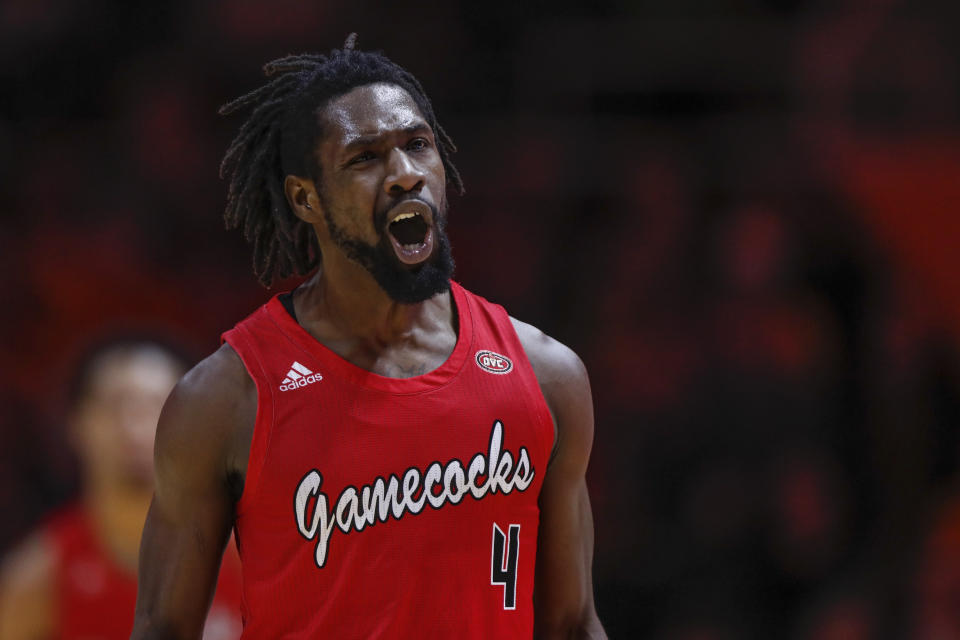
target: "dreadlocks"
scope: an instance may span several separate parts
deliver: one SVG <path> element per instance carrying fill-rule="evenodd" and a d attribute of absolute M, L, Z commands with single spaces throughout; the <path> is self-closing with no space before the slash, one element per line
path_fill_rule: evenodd
<path fill-rule="evenodd" d="M 313 153 L 321 133 L 318 112 L 327 102 L 359 86 L 381 82 L 397 85 L 409 93 L 435 134 L 448 181 L 458 193 L 463 194 L 463 181 L 449 158 L 456 149 L 454 143 L 438 123 L 430 102 L 418 80 L 410 73 L 380 53 L 355 50 L 356 34 L 351 33 L 340 50 L 332 50 L 328 56 L 316 54 L 291 55 L 266 63 L 263 68 L 266 76 L 273 77 L 267 84 L 220 107 L 219 114 L 227 115 L 242 109 L 253 109 L 227 150 L 220 168 L 220 176 L 230 179 L 225 216 L 227 229 L 240 228 L 253 247 L 253 269 L 261 283 L 268 287 L 277 278 L 307 273 L 319 263 L 320 253 L 312 227 L 295 216 L 286 199 L 284 184 L 286 175 L 308 176 L 319 184 L 321 168 Z"/>

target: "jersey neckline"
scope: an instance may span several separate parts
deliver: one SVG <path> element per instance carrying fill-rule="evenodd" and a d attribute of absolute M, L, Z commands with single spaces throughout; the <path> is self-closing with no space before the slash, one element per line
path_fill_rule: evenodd
<path fill-rule="evenodd" d="M 468 357 L 473 340 L 472 315 L 467 297 L 462 287 L 451 279 L 450 290 L 455 304 L 459 327 L 456 344 L 447 359 L 436 369 L 418 376 L 407 378 L 393 378 L 380 375 L 362 368 L 348 361 L 328 348 L 309 333 L 290 315 L 279 298 L 282 293 L 272 297 L 266 305 L 266 310 L 272 320 L 286 335 L 315 359 L 320 366 L 317 372 L 325 377 L 334 376 L 351 381 L 361 386 L 396 394 L 416 394 L 444 386 L 461 370 Z"/>

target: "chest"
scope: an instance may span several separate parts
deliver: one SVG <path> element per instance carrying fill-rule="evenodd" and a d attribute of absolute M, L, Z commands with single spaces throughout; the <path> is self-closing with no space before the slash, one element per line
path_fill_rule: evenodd
<path fill-rule="evenodd" d="M 456 325 L 435 321 L 412 331 L 402 339 L 382 344 L 376 341 L 347 339 L 310 332 L 315 339 L 326 346 L 330 351 L 359 369 L 388 378 L 403 379 L 421 376 L 439 368 L 449 359 L 457 344 Z"/>
<path fill-rule="evenodd" d="M 498 449 L 517 461 L 523 448 L 531 465 L 535 459 L 539 468 L 547 428 L 537 407 L 536 399 L 501 376 L 469 375 L 429 392 L 408 394 L 392 394 L 364 389 L 315 373 L 305 386 L 282 392 L 275 404 L 266 460 L 277 484 L 288 484 L 313 468 L 323 474 L 330 488 L 365 485 L 378 477 L 401 476 L 410 468 L 424 470 L 437 461 L 443 466 L 457 459 L 465 470 L 471 460 L 479 454 L 488 454 L 492 438 L 498 438 Z"/>

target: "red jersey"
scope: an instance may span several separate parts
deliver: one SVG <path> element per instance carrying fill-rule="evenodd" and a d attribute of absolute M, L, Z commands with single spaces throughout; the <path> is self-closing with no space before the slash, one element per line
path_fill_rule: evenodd
<path fill-rule="evenodd" d="M 53 637 L 64 640 L 127 640 L 132 630 L 137 589 L 136 575 L 117 564 L 103 547 L 84 508 L 80 504 L 67 508 L 54 516 L 45 529 L 55 555 L 54 593 L 56 614 Z M 214 601 L 209 612 L 203 636 L 205 640 L 234 640 L 241 635 L 241 599 L 239 571 L 235 554 L 231 552 L 225 555 Z"/>
<path fill-rule="evenodd" d="M 536 379 L 506 311 L 450 283 L 460 327 L 455 348 L 444 364 L 425 375 L 404 379 L 387 378 L 362 369 L 337 356 L 304 330 L 276 297 L 223 336 L 242 359 L 257 388 L 258 406 L 243 495 L 238 504 L 235 527 L 242 564 L 245 612 L 243 638 L 457 638 L 461 639 L 530 638 L 533 630 L 532 600 L 539 519 L 538 498 L 554 439 L 552 419 Z"/>

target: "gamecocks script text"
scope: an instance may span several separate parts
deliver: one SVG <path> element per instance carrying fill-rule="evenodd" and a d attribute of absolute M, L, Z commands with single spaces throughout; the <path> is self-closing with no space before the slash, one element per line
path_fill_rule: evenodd
<path fill-rule="evenodd" d="M 412 466 L 402 476 L 376 477 L 372 483 L 358 488 L 352 485 L 342 489 L 331 510 L 327 495 L 321 490 L 323 478 L 319 470 L 311 469 L 296 486 L 294 501 L 296 522 L 300 534 L 308 540 L 316 540 L 314 559 L 318 568 L 325 566 L 331 535 L 336 528 L 346 534 L 353 530 L 358 532 L 378 522 L 386 522 L 391 516 L 398 520 L 406 513 L 419 514 L 427 504 L 438 510 L 446 504 L 455 505 L 468 495 L 478 500 L 497 492 L 508 494 L 515 489 L 522 492 L 530 486 L 535 473 L 526 448 L 520 447 L 515 465 L 512 453 L 503 449 L 504 427 L 498 419 L 492 426 L 487 453 L 477 452 L 466 466 L 458 459 L 452 459 L 444 465 L 434 462 L 423 471 Z"/>

